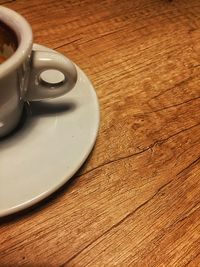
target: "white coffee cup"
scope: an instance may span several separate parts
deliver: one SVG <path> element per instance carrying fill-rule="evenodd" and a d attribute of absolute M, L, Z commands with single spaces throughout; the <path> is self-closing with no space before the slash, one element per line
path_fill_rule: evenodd
<path fill-rule="evenodd" d="M 73 63 L 67 58 L 60 54 L 52 52 L 36 51 L 32 51 L 33 43 L 33 39 L 31 27 L 23 17 L 14 11 L 1 6 L 0 9 L 0 59 L 3 55 L 4 61 L 0 63 L 0 138 L 11 132 L 17 125 L 21 117 L 24 104 L 27 101 L 41 100 L 47 98 L 54 98 L 62 95 L 70 91 L 75 86 L 77 79 L 77 72 Z M 64 73 L 64 80 L 57 84 L 44 83 L 41 78 L 41 73 L 50 69 L 54 69 Z"/>

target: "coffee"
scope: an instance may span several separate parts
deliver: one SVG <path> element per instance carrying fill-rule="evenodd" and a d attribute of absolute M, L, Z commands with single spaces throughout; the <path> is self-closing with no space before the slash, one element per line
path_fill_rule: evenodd
<path fill-rule="evenodd" d="M 5 57 L 1 56 L 0 57 L 0 64 L 4 62 L 6 59 Z"/>
<path fill-rule="evenodd" d="M 32 31 L 30 26 L 23 17 L 14 11 L 0 5 L 0 55 L 1 59 L 0 72 L 0 137 L 4 137 L 14 129 L 19 122 L 22 115 L 23 107 L 26 101 L 32 101 L 53 98 L 61 96 L 67 93 L 75 86 L 77 79 L 77 71 L 75 65 L 67 58 L 60 54 L 47 49 L 47 51 L 42 49 L 35 50 L 33 47 Z M 42 70 L 51 70 L 57 70 L 63 74 L 65 78 L 63 82 L 56 85 L 50 82 L 43 84 L 39 78 Z M 0 178 L 1 176 L 1 169 L 0 171 Z"/>
<path fill-rule="evenodd" d="M 0 21 L 0 64 L 2 63 L 8 58 L 13 55 L 15 51 L 16 51 L 18 46 L 18 42 L 17 37 L 13 30 L 10 28 L 4 23 Z"/>

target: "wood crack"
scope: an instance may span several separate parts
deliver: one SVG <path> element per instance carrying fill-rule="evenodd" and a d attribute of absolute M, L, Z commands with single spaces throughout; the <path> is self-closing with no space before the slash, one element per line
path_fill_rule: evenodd
<path fill-rule="evenodd" d="M 183 222 L 195 213 L 199 208 L 199 202 L 195 204 L 188 212 L 188 214 L 181 218 L 175 221 L 166 228 L 162 233 L 152 240 L 152 241 L 154 244 L 157 243 L 159 244 L 163 238 L 164 237 L 166 236 L 168 232 L 175 228 L 177 225 L 178 224 L 182 223 Z M 140 245 L 145 239 L 145 238 L 143 239 L 136 245 L 140 246 Z"/>
<path fill-rule="evenodd" d="M 124 222 L 135 213 L 139 211 L 141 209 L 158 195 L 161 191 L 172 183 L 173 179 L 172 179 L 166 183 L 159 188 L 151 197 L 140 205 L 134 210 L 132 212 L 128 214 L 121 220 L 115 224 L 107 230 L 97 238 L 91 242 L 81 250 L 74 255 L 66 262 L 62 265 L 59 267 L 63 267 L 65 266 L 79 255 L 94 243 L 97 242 L 97 245 L 100 241 L 101 242 L 101 238 L 108 233 L 113 229 L 114 229 Z M 182 218 L 176 221 L 170 226 L 169 225 L 168 229 L 182 222 L 193 214 L 199 207 L 199 203 L 198 203 L 190 209 L 188 214 Z M 200 253 L 195 256 L 195 258 L 196 258 Z M 165 235 L 163 234 L 161 238 Z M 192 261 L 195 259 L 193 258 L 191 261 Z M 195 209 L 193 208 L 198 207 Z M 96 241 L 100 240 L 99 242 Z"/>
<path fill-rule="evenodd" d="M 75 254 L 70 258 L 65 263 L 60 266 L 61 267 L 67 266 L 67 264 L 77 257 L 79 255 L 89 247 L 95 242 L 99 240 L 99 239 L 105 235 L 113 229 L 114 229 L 119 226 L 119 225 L 125 221 L 135 213 L 139 211 L 141 209 L 157 195 L 166 187 L 174 180 L 170 180 L 159 188 L 151 197 L 140 205 L 134 210 L 126 215 L 125 217 L 108 229 L 102 234 L 99 236 L 94 240 L 87 245 L 81 250 Z"/>
<path fill-rule="evenodd" d="M 113 30 L 113 31 L 102 34 L 99 36 L 95 38 L 84 41 L 79 44 L 81 45 L 86 44 L 92 41 L 93 41 L 103 38 L 101 37 L 106 37 L 112 34 L 114 34 L 118 32 L 120 32 L 126 28 L 124 27 L 122 27 L 116 30 Z M 78 38 L 80 39 L 77 39 L 71 42 L 67 43 L 65 43 L 53 49 L 56 49 L 61 48 L 68 45 L 72 43 L 76 43 L 74 42 L 79 41 L 83 38 Z"/>
<path fill-rule="evenodd" d="M 199 126 L 200 124 L 200 122 L 187 128 L 181 130 L 163 139 L 158 140 L 153 143 L 149 146 L 137 152 L 130 155 L 123 156 L 116 159 L 114 159 L 99 165 L 83 173 L 78 175 L 75 177 L 79 177 L 90 173 L 98 169 L 106 166 L 116 162 L 137 156 L 149 150 L 150 150 L 157 145 L 161 145 L 169 140 L 174 137 L 184 132 L 192 129 Z M 181 173 L 183 170 L 180 172 Z"/>
<path fill-rule="evenodd" d="M 188 103 L 196 100 L 200 98 L 200 96 L 193 98 L 180 103 L 168 106 L 155 110 L 148 112 L 142 113 L 146 115 L 154 113 L 165 110 L 172 108 L 174 108 Z"/>
<path fill-rule="evenodd" d="M 72 41 L 56 47 L 53 49 L 56 50 L 68 45 L 69 45 L 81 40 L 81 38 L 77 38 L 79 39 L 76 39 Z"/>
<path fill-rule="evenodd" d="M 175 88 L 183 85 L 189 81 L 191 81 L 194 77 L 191 76 L 177 83 L 173 86 L 169 88 L 168 88 L 162 92 L 156 95 L 150 99 L 150 101 L 154 99 L 158 98 L 162 95 L 169 91 L 174 89 Z"/>
<path fill-rule="evenodd" d="M 199 208 L 200 206 L 200 202 L 197 202 L 188 212 L 186 215 L 178 220 L 173 224 L 171 225 L 173 226 L 183 222 L 196 212 Z"/>
<path fill-rule="evenodd" d="M 200 155 L 197 159 L 192 162 L 186 167 L 180 171 L 177 175 L 177 176 L 188 170 L 190 167 L 196 165 L 198 162 L 199 164 L 200 159 Z"/>

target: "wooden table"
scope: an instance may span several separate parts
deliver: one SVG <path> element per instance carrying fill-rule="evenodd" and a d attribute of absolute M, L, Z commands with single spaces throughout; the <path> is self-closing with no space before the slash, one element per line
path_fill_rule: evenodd
<path fill-rule="evenodd" d="M 13 9 L 25 16 L 32 26 L 36 42 L 50 47 L 70 57 L 89 75 L 96 89 L 101 104 L 101 126 L 96 145 L 93 152 L 78 174 L 74 176 L 68 184 L 47 200 L 29 210 L 2 220 L 0 226 L 0 266 L 130 266 L 200 266 L 200 47 L 200 0 L 176 0 L 172 1 L 162 0 L 73 0 L 15 0 L 0 0 L 1 4 Z"/>

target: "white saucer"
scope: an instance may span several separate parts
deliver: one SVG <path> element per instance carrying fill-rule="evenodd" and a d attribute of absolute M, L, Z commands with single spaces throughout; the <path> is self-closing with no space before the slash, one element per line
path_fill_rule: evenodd
<path fill-rule="evenodd" d="M 94 89 L 90 81 L 81 69 L 77 66 L 78 76 L 78 81 L 74 89 L 65 96 L 52 100 L 31 103 L 28 109 L 28 114 L 26 119 L 19 129 L 12 135 L 0 141 L 0 217 L 8 215 L 29 207 L 50 195 L 69 180 L 77 171 L 85 161 L 92 149 L 96 139 L 99 125 L 99 106 L 97 97 Z M 38 45 L 34 45 L 34 49 L 43 50 L 49 50 L 48 48 Z"/>

